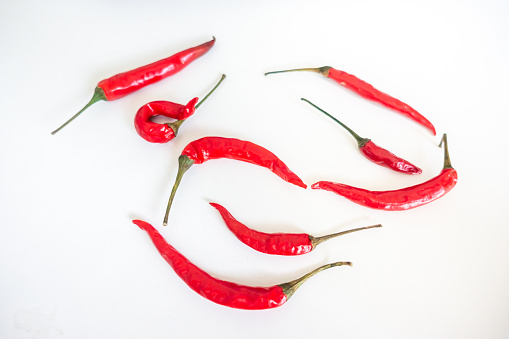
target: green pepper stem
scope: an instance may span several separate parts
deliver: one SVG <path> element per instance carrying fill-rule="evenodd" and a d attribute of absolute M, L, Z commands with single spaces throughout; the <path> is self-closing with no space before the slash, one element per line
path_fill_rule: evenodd
<path fill-rule="evenodd" d="M 304 98 L 300 99 L 308 103 L 320 111 L 340 125 L 348 131 L 356 140 L 359 148 L 363 147 L 368 141 L 369 143 L 369 139 L 360 137 L 360 136 L 347 126 L 337 119 L 325 111 L 308 100 Z"/>
<path fill-rule="evenodd" d="M 340 236 L 350 233 L 356 232 L 362 230 L 381 227 L 383 226 L 381 224 L 377 224 L 375 225 L 357 228 L 345 231 L 335 233 L 319 237 L 317 237 L 309 236 L 313 249 L 318 245 L 327 240 Z"/>
<path fill-rule="evenodd" d="M 178 132 L 178 131 L 180 127 L 185 120 L 185 119 L 183 120 L 177 120 L 173 122 L 169 123 L 166 123 L 166 125 L 172 129 L 176 137 Z"/>
<path fill-rule="evenodd" d="M 173 187 L 171 193 L 167 206 L 164 218 L 163 225 L 165 226 L 167 225 L 168 217 L 172 203 L 173 200 L 177 189 L 180 183 L 185 172 L 192 166 L 194 162 L 192 159 L 185 155 L 180 155 L 178 159 L 179 166 L 175 182 Z"/>
<path fill-rule="evenodd" d="M 288 300 L 302 284 L 311 277 L 316 274 L 320 272 L 333 267 L 345 265 L 352 266 L 352 262 L 336 262 L 334 263 L 326 264 L 310 272 L 299 278 L 289 282 L 278 285 L 283 289 L 283 292 L 287 297 Z"/>
<path fill-rule="evenodd" d="M 102 88 L 98 87 L 96 87 L 92 99 L 77 113 L 62 125 L 51 133 L 51 135 L 54 135 L 66 126 L 77 117 L 90 106 L 96 102 L 100 101 L 101 100 L 106 100 L 107 102 L 107 99 L 104 92 Z"/>
<path fill-rule="evenodd" d="M 447 139 L 447 135 L 448 134 L 444 133 L 440 143 L 438 147 L 442 147 L 442 144 L 444 144 L 444 169 L 450 168 L 453 169 L 449 155 Z"/>
<path fill-rule="evenodd" d="M 332 67 L 328 66 L 322 66 L 324 67 L 312 68 L 306 68 L 292 69 L 275 71 L 267 72 L 264 74 L 265 76 L 271 74 L 282 73 L 300 71 L 308 71 L 315 72 L 321 74 L 326 77 L 328 77 L 329 71 Z"/>
<path fill-rule="evenodd" d="M 219 81 L 213 88 L 201 101 L 196 104 L 195 109 L 196 109 L 212 94 L 226 77 L 226 75 L 224 74 L 222 74 L 221 79 Z"/>

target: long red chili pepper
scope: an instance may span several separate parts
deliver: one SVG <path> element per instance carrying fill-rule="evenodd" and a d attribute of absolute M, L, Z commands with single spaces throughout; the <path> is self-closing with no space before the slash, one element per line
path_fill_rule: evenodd
<path fill-rule="evenodd" d="M 317 68 L 305 68 L 268 72 L 264 75 L 295 71 L 310 71 L 318 73 L 335 81 L 341 85 L 355 92 L 363 98 L 377 102 L 389 108 L 399 112 L 422 125 L 432 131 L 433 135 L 437 135 L 434 126 L 421 114 L 407 104 L 375 88 L 371 85 L 353 75 L 343 71 L 338 70 L 329 66 L 324 66 Z"/>
<path fill-rule="evenodd" d="M 266 233 L 257 231 L 249 228 L 237 220 L 230 214 L 226 208 L 216 203 L 210 203 L 210 205 L 217 209 L 221 215 L 227 226 L 238 239 L 250 247 L 260 252 L 275 255 L 282 255 L 289 256 L 305 254 L 311 252 L 318 245 L 327 240 L 350 233 L 371 228 L 381 227 L 381 224 L 358 228 L 319 237 L 314 237 L 308 234 L 302 233 L 298 234 L 280 233 Z"/>
<path fill-rule="evenodd" d="M 157 249 L 161 255 L 174 270 L 179 277 L 193 290 L 205 298 L 218 304 L 234 308 L 250 310 L 257 310 L 274 308 L 283 305 L 305 281 L 315 274 L 332 267 L 346 265 L 352 266 L 351 262 L 337 262 L 324 265 L 310 272 L 299 278 L 289 282 L 269 287 L 254 287 L 242 285 L 218 279 L 211 276 L 192 263 L 169 244 L 153 226 L 141 220 L 134 220 L 132 221 L 148 234 Z"/>
<path fill-rule="evenodd" d="M 456 185 L 458 177 L 456 171 L 451 165 L 448 151 L 447 138 L 445 133 L 439 146 L 444 142 L 444 165 L 443 169 L 439 175 L 423 183 L 416 185 L 396 190 L 386 191 L 371 191 L 364 189 L 327 181 L 321 181 L 310 186 L 314 189 L 322 189 L 330 191 L 343 196 L 348 199 L 358 204 L 368 207 L 376 209 L 397 211 L 398 210 L 406 210 L 420 206 L 431 202 L 443 196 L 447 193 Z"/>
<path fill-rule="evenodd" d="M 267 168 L 284 180 L 295 185 L 305 188 L 308 186 L 294 173 L 274 154 L 268 150 L 258 145 L 251 142 L 232 138 L 216 137 L 204 137 L 188 144 L 184 149 L 178 159 L 179 165 L 177 176 L 168 203 L 163 223 L 163 225 L 167 225 L 168 216 L 175 193 L 185 172 L 194 164 L 200 164 L 208 160 L 225 158 L 242 161 L 250 163 Z"/>
<path fill-rule="evenodd" d="M 141 137 L 146 140 L 153 143 L 165 143 L 175 138 L 182 123 L 195 112 L 195 111 L 215 90 L 225 78 L 226 76 L 223 74 L 220 80 L 210 92 L 199 102 L 197 97 L 193 98 L 185 105 L 180 104 L 167 101 L 153 101 L 142 106 L 138 111 L 135 117 L 134 122 L 136 130 Z M 176 119 L 174 122 L 161 124 L 153 122 L 151 119 L 160 115 Z"/>
<path fill-rule="evenodd" d="M 402 158 L 398 157 L 389 151 L 377 145 L 368 138 L 362 138 L 347 126 L 322 109 L 312 103 L 308 99 L 301 98 L 301 100 L 305 101 L 335 121 L 348 131 L 357 141 L 360 152 L 367 158 L 378 165 L 386 167 L 398 172 L 409 174 L 418 174 L 423 173 L 421 169 Z"/>
<path fill-rule="evenodd" d="M 120 73 L 109 78 L 99 82 L 92 98 L 83 108 L 70 119 L 57 129 L 51 133 L 52 135 L 56 133 L 80 115 L 83 111 L 96 102 L 103 100 L 110 101 L 121 98 L 142 88 L 166 78 L 180 71 L 190 63 L 204 54 L 215 44 L 215 37 L 212 40 L 203 44 L 184 50 L 169 57 L 127 72 Z"/>

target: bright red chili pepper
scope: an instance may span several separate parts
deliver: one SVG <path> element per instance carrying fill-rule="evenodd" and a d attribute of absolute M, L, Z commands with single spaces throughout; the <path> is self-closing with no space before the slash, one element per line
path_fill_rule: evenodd
<path fill-rule="evenodd" d="M 152 225 L 140 220 L 134 220 L 132 221 L 148 234 L 157 249 L 161 255 L 174 270 L 179 277 L 194 291 L 210 301 L 226 306 L 239 309 L 254 310 L 268 309 L 278 307 L 284 304 L 305 281 L 315 274 L 332 267 L 346 265 L 352 266 L 351 262 L 336 262 L 322 266 L 299 278 L 289 282 L 269 287 L 254 287 L 242 285 L 218 279 L 211 276 L 192 263 L 167 242 L 157 230 Z"/>
<path fill-rule="evenodd" d="M 407 104 L 375 88 L 366 82 L 349 73 L 335 69 L 329 66 L 324 66 L 317 68 L 305 68 L 268 72 L 264 75 L 278 73 L 296 71 L 310 71 L 318 73 L 335 81 L 341 85 L 355 92 L 363 98 L 377 102 L 389 108 L 399 112 L 427 128 L 431 130 L 434 136 L 436 133 L 434 126 L 421 114 Z"/>
<path fill-rule="evenodd" d="M 209 204 L 218 210 L 230 231 L 242 242 L 252 248 L 260 252 L 275 255 L 282 255 L 289 256 L 305 254 L 311 252 L 318 245 L 325 241 L 339 236 L 358 231 L 383 226 L 380 224 L 358 228 L 319 237 L 314 237 L 308 234 L 302 233 L 298 234 L 280 233 L 266 233 L 257 231 L 249 228 L 237 220 L 222 206 L 216 203 Z"/>
<path fill-rule="evenodd" d="M 423 173 L 421 169 L 402 158 L 398 157 L 389 151 L 377 145 L 368 138 L 362 138 L 347 126 L 322 109 L 312 103 L 306 99 L 302 98 L 300 99 L 307 102 L 332 119 L 348 131 L 357 141 L 359 149 L 364 156 L 376 164 L 389 168 L 398 172 L 409 174 L 418 174 Z"/>
<path fill-rule="evenodd" d="M 199 102 L 197 97 L 192 99 L 185 105 L 183 105 L 167 101 L 154 101 L 146 104 L 141 107 L 136 114 L 134 122 L 136 130 L 141 137 L 149 142 L 158 143 L 165 143 L 175 138 L 182 123 L 195 112 L 195 111 L 210 95 L 216 89 L 226 76 L 223 74 L 220 80 L 210 92 L 205 96 L 203 100 Z M 153 122 L 151 119 L 159 115 L 177 119 L 174 122 L 161 124 Z"/>
<path fill-rule="evenodd" d="M 152 84 L 170 76 L 180 71 L 190 63 L 204 54 L 215 44 L 215 37 L 212 40 L 203 44 L 184 50 L 169 57 L 127 72 L 120 73 L 109 78 L 99 82 L 92 98 L 83 108 L 70 119 L 57 129 L 51 133 L 52 135 L 56 133 L 80 115 L 83 111 L 96 102 L 103 100 L 110 101 L 121 98 L 138 90 L 148 85 Z"/>
<path fill-rule="evenodd" d="M 423 183 L 416 185 L 396 190 L 386 191 L 371 191 L 338 183 L 323 181 L 318 182 L 310 186 L 314 189 L 322 189 L 330 191 L 343 196 L 356 203 L 364 206 L 376 209 L 397 211 L 398 210 L 406 210 L 420 206 L 431 202 L 443 196 L 447 193 L 456 185 L 458 177 L 456 171 L 451 165 L 448 150 L 446 133 L 444 133 L 440 146 L 444 143 L 444 167 L 439 175 Z"/>
<path fill-rule="evenodd" d="M 184 149 L 178 159 L 179 165 L 177 176 L 168 203 L 163 223 L 163 225 L 167 225 L 168 216 L 173 199 L 177 189 L 184 174 L 193 164 L 200 164 L 208 160 L 225 158 L 242 161 L 250 163 L 267 168 L 284 180 L 295 185 L 305 188 L 308 186 L 294 173 L 274 154 L 268 150 L 258 145 L 251 142 L 232 138 L 216 137 L 204 137 L 188 144 Z"/>

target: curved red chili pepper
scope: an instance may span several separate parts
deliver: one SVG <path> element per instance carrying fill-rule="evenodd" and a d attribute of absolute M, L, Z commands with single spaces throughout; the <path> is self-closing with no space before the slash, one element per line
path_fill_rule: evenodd
<path fill-rule="evenodd" d="M 102 100 L 109 101 L 116 100 L 134 92 L 148 85 L 152 84 L 170 76 L 178 72 L 212 48 L 215 42 L 215 38 L 203 44 L 184 50 L 169 57 L 127 72 L 120 73 L 109 78 L 99 82 L 92 98 L 83 108 L 70 119 L 50 134 L 55 134 L 81 114 L 85 110 L 94 103 Z"/>
<path fill-rule="evenodd" d="M 149 142 L 158 143 L 165 143 L 175 138 L 182 123 L 195 112 L 195 111 L 216 89 L 226 76 L 223 74 L 220 80 L 210 92 L 205 96 L 203 100 L 199 102 L 197 97 L 192 99 L 185 105 L 180 104 L 167 101 L 153 101 L 142 106 L 138 111 L 135 117 L 134 122 L 136 130 L 141 137 Z M 151 119 L 159 115 L 177 119 L 174 122 L 161 124 L 153 122 Z"/>
<path fill-rule="evenodd" d="M 258 145 L 251 142 L 232 138 L 216 137 L 204 137 L 188 144 L 184 149 L 178 159 L 179 165 L 177 176 L 168 203 L 163 223 L 163 225 L 167 225 L 168 216 L 175 193 L 185 172 L 194 164 L 200 164 L 208 160 L 225 158 L 242 161 L 250 163 L 267 168 L 284 180 L 300 187 L 307 188 L 307 185 L 294 173 L 274 154 L 268 150 Z"/>
<path fill-rule="evenodd" d="M 174 270 L 179 277 L 193 290 L 200 295 L 209 300 L 218 304 L 238 309 L 253 310 L 257 310 L 274 308 L 283 305 L 304 282 L 312 276 L 326 269 L 337 266 L 347 265 L 351 266 L 351 262 L 336 262 L 322 266 L 299 278 L 290 282 L 268 287 L 254 287 L 242 285 L 218 279 L 211 276 L 192 263 L 167 242 L 153 226 L 141 220 L 133 220 L 133 223 L 137 225 L 148 234 L 157 249 L 161 255 Z"/>
<path fill-rule="evenodd" d="M 349 73 L 335 69 L 329 66 L 324 66 L 317 68 L 308 68 L 294 69 L 279 71 L 268 72 L 264 75 L 278 73 L 296 71 L 310 71 L 318 73 L 335 81 L 341 85 L 355 92 L 363 98 L 377 102 L 408 117 L 427 128 L 436 136 L 436 132 L 434 126 L 424 116 L 407 104 L 375 88 L 366 82 Z"/>
<path fill-rule="evenodd" d="M 451 165 L 448 152 L 447 137 L 445 133 L 440 144 L 444 143 L 444 167 L 439 175 L 423 183 L 401 189 L 388 191 L 371 191 L 364 189 L 327 181 L 321 181 L 310 186 L 314 189 L 322 189 L 330 191 L 343 196 L 356 203 L 364 206 L 376 209 L 397 211 L 400 210 L 406 210 L 427 204 L 443 196 L 447 193 L 456 185 L 458 177 L 456 171 Z"/>
<path fill-rule="evenodd" d="M 347 126 L 322 109 L 315 105 L 305 98 L 301 98 L 301 100 L 305 101 L 335 121 L 348 131 L 356 140 L 360 151 L 366 158 L 379 165 L 389 168 L 398 172 L 409 174 L 418 174 L 423 173 L 421 169 L 402 158 L 398 157 L 389 151 L 377 145 L 368 138 L 362 138 Z"/>
<path fill-rule="evenodd" d="M 149 142 L 158 143 L 165 143 L 175 138 L 178 132 L 179 127 L 186 119 L 179 119 L 178 116 L 191 115 L 194 113 L 195 109 L 194 105 L 198 102 L 198 98 L 193 98 L 187 105 L 183 105 L 166 101 L 154 101 L 146 104 L 141 107 L 136 114 L 134 122 L 136 130 L 141 137 Z M 153 122 L 150 119 L 154 117 L 160 115 L 176 119 L 174 122 L 162 124 Z"/>
<path fill-rule="evenodd" d="M 218 210 L 230 231 L 242 242 L 252 248 L 260 252 L 268 254 L 289 256 L 306 254 L 312 251 L 316 246 L 325 241 L 342 235 L 358 231 L 383 226 L 380 224 L 358 228 L 328 235 L 320 237 L 314 237 L 308 234 L 302 233 L 298 234 L 282 233 L 266 233 L 257 231 L 249 228 L 237 220 L 222 206 L 216 203 L 208 203 Z"/>

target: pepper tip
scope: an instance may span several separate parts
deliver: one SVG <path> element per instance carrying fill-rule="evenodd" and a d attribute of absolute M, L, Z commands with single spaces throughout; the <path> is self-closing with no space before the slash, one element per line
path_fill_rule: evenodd
<path fill-rule="evenodd" d="M 144 224 L 146 223 L 140 220 L 134 219 L 136 220 L 132 220 L 132 222 L 140 228 L 140 229 L 145 230 Z"/>

